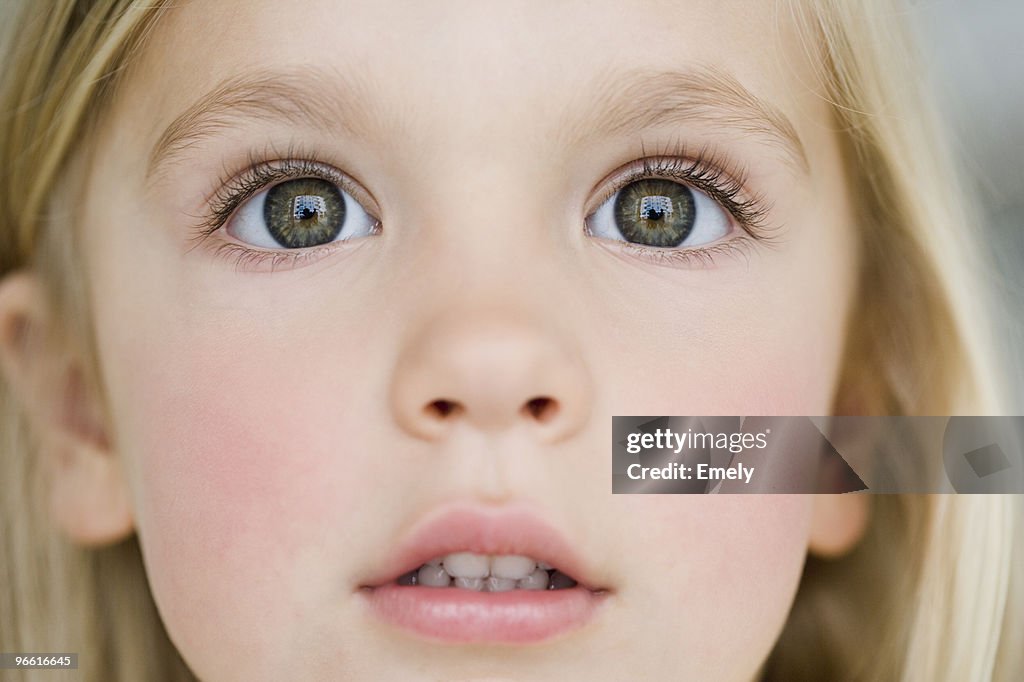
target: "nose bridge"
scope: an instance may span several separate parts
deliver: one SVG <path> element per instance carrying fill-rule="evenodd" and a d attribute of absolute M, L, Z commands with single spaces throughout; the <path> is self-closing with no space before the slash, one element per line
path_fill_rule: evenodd
<path fill-rule="evenodd" d="M 540 238 L 563 226 L 554 224 L 557 210 L 563 207 L 548 191 L 550 168 L 523 149 L 496 148 L 491 137 L 481 137 L 471 150 L 454 147 L 439 157 L 430 181 L 420 184 L 410 219 L 415 221 L 430 238 L 437 240 L 438 249 L 458 257 L 471 252 L 477 254 L 509 253 L 537 248 Z M 471 268 L 476 259 L 468 259 L 459 265 Z M 537 262 L 543 260 L 543 253 L 533 253 Z M 471 141 L 479 138 L 467 136 Z"/>
<path fill-rule="evenodd" d="M 446 159 L 428 183 L 423 183 L 407 213 L 399 217 L 412 237 L 403 241 L 403 279 L 409 286 L 412 299 L 429 308 L 432 301 L 444 301 L 443 309 L 436 312 L 450 321 L 455 316 L 444 311 L 457 307 L 463 316 L 481 319 L 479 331 L 496 327 L 501 319 L 526 321 L 532 319 L 541 324 L 554 303 L 551 294 L 570 284 L 572 277 L 559 254 L 568 228 L 560 213 L 562 206 L 534 179 L 535 173 L 513 172 L 512 168 L 523 168 L 523 162 L 503 156 L 489 159 L 468 156 Z M 470 170 L 466 169 L 466 158 L 471 159 Z"/>
<path fill-rule="evenodd" d="M 402 429 L 420 440 L 440 440 L 458 428 L 470 428 L 491 433 L 526 427 L 539 442 L 552 443 L 573 436 L 590 416 L 591 378 L 570 336 L 535 311 L 519 306 L 491 303 L 476 298 L 474 303 L 447 308 L 428 316 L 411 332 L 400 349 L 391 385 L 391 406 L 396 421 Z"/>
<path fill-rule="evenodd" d="M 430 182 L 409 182 L 414 189 L 406 225 L 417 238 L 403 243 L 408 259 L 403 278 L 410 288 L 402 305 L 410 314 L 405 319 L 390 386 L 391 407 L 396 421 L 407 433 L 424 440 L 442 439 L 460 427 L 493 433 L 527 428 L 534 438 L 551 443 L 570 437 L 585 424 L 591 409 L 592 380 L 578 344 L 578 336 L 562 307 L 573 277 L 558 254 L 561 230 L 567 229 L 557 214 L 563 207 L 548 188 L 548 164 L 538 159 L 530 144 L 513 144 L 497 132 L 509 123 L 492 121 L 471 129 L 435 155 Z"/>

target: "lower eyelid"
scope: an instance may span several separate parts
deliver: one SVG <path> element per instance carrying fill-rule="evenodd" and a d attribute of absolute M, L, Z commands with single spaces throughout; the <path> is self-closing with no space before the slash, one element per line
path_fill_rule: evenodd
<path fill-rule="evenodd" d="M 718 266 L 722 259 L 733 257 L 749 262 L 749 256 L 757 245 L 756 239 L 743 232 L 739 232 L 736 236 L 725 238 L 708 246 L 685 248 L 666 248 L 650 247 L 625 241 L 596 238 L 595 242 L 615 255 L 633 262 L 639 259 L 661 267 L 700 269 L 708 269 Z"/>
<path fill-rule="evenodd" d="M 366 240 L 360 239 L 351 239 L 332 242 L 304 249 L 283 249 L 263 250 L 250 247 L 241 243 L 231 242 L 223 242 L 208 245 L 215 259 L 226 261 L 235 266 L 236 271 L 245 272 L 269 273 L 281 270 L 290 270 L 310 265 L 339 252 L 352 250 Z"/>

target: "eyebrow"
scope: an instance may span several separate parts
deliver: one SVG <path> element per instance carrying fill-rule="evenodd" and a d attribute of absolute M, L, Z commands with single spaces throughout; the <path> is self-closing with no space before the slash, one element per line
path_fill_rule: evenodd
<path fill-rule="evenodd" d="M 599 80 L 593 91 L 599 93 L 586 109 L 597 113 L 575 126 L 576 135 L 571 141 L 578 142 L 595 135 L 600 136 L 637 134 L 651 127 L 678 124 L 703 123 L 732 134 L 738 132 L 753 136 L 779 151 L 794 168 L 809 174 L 809 165 L 804 146 L 790 119 L 777 107 L 754 94 L 732 75 L 712 65 L 696 65 L 684 71 L 659 71 L 641 70 L 616 73 Z"/>
<path fill-rule="evenodd" d="M 566 127 L 575 133 L 568 142 L 578 143 L 594 137 L 636 134 L 656 126 L 698 122 L 755 136 L 779 150 L 796 169 L 809 172 L 806 152 L 792 123 L 781 110 L 753 94 L 734 77 L 716 67 L 704 65 L 681 71 L 626 71 L 599 79 L 595 87 L 583 90 L 598 93 L 582 110 L 592 113 Z M 379 126 L 382 118 L 370 108 L 366 82 L 338 71 L 304 67 L 300 69 L 262 70 L 227 78 L 185 110 L 166 127 L 151 151 L 145 179 L 149 181 L 164 168 L 184 159 L 191 148 L 221 132 L 251 120 L 271 120 L 354 136 L 367 133 L 361 125 L 375 120 Z"/>
<path fill-rule="evenodd" d="M 184 158 L 191 148 L 227 129 L 239 126 L 248 120 L 269 120 L 351 135 L 364 133 L 358 123 L 374 120 L 368 108 L 369 98 L 363 96 L 366 89 L 364 81 L 338 72 L 304 67 L 300 69 L 259 70 L 225 79 L 174 119 L 163 132 L 151 151 L 146 174 L 147 181 L 159 174 L 160 170 Z"/>

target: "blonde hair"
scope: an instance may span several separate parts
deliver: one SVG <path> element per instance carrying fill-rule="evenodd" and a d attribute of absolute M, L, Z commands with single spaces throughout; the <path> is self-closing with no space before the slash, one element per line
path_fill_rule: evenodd
<path fill-rule="evenodd" d="M 1001 403 L 971 269 L 970 217 L 959 200 L 956 185 L 907 51 L 911 44 L 896 0 L 780 2 L 779 9 L 795 21 L 821 70 L 819 83 L 808 84 L 830 100 L 839 128 L 860 238 L 860 291 L 852 317 L 838 395 L 855 394 L 872 414 L 998 413 Z M 868 535 L 849 556 L 831 561 L 809 558 L 789 622 L 764 669 L 767 679 L 913 679 L 944 680 L 1013 679 L 1022 669 L 1014 643 L 1022 641 L 1020 594 L 1020 498 L 1013 496 L 899 496 L 875 496 Z M 86 307 L 86 282 L 76 257 L 75 236 L 55 229 L 73 216 L 75 163 L 84 153 L 85 132 L 98 122 L 161 13 L 160 3 L 131 0 L 51 0 L 23 3 L 1 54 L 6 68 L 0 104 L 0 277 L 25 267 L 42 273 L 66 335 L 91 353 L 92 333 Z M 0 564 L 0 651 L 78 651 L 85 680 L 193 680 L 164 630 L 150 595 L 136 539 L 103 549 L 77 549 L 58 537 L 41 503 L 46 485 L 29 431 L 6 388 L 0 384 L 0 451 L 5 489 L 0 497 L 3 556 Z M 88 379 L 101 388 L 95 366 Z"/>

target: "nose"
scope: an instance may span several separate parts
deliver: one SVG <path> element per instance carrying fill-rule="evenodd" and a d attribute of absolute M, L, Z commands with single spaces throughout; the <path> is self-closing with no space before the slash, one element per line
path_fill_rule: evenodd
<path fill-rule="evenodd" d="M 523 313 L 509 311 L 464 310 L 447 312 L 428 321 L 407 339 L 396 362 L 391 394 L 392 408 L 397 422 L 405 431 L 422 440 L 442 439 L 453 429 L 462 426 L 493 432 L 521 427 L 529 429 L 540 442 L 553 443 L 570 437 L 579 430 L 590 416 L 591 390 L 588 371 L 567 337 Z"/>

